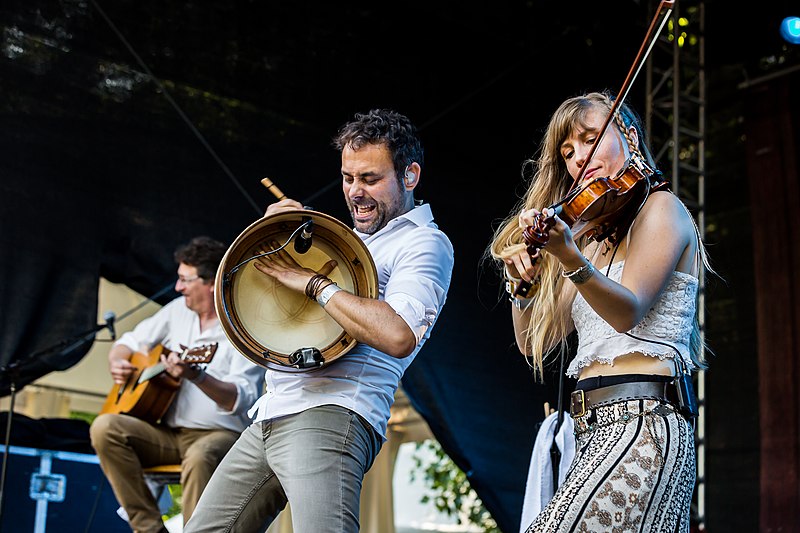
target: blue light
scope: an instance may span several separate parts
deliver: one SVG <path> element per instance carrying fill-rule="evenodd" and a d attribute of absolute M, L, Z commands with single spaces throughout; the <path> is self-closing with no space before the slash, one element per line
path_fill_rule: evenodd
<path fill-rule="evenodd" d="M 782 22 L 780 28 L 780 32 L 783 38 L 788 42 L 794 44 L 800 44 L 800 17 L 787 17 Z"/>

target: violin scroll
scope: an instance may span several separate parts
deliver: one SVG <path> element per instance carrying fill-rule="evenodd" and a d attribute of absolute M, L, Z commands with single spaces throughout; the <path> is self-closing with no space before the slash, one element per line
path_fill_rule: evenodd
<path fill-rule="evenodd" d="M 534 224 L 523 229 L 523 238 L 527 246 L 526 250 L 529 255 L 533 256 L 546 245 L 549 239 L 549 231 L 555 223 L 553 216 L 546 217 L 544 214 L 540 213 L 534 216 Z M 522 280 L 518 285 L 513 295 L 518 298 L 529 298 L 534 288 L 534 283 L 529 282 Z M 560 211 L 560 207 L 554 210 L 555 214 Z M 536 281 L 537 286 L 539 281 Z"/>
<path fill-rule="evenodd" d="M 546 245 L 549 239 L 549 231 L 553 226 L 555 222 L 553 217 L 546 217 L 541 213 L 534 216 L 534 224 L 523 229 L 523 238 L 527 246 L 526 249 L 529 255 L 533 256 Z"/>

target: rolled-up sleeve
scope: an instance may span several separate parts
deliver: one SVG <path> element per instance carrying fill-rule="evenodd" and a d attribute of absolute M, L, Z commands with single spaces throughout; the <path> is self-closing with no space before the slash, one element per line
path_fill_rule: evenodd
<path fill-rule="evenodd" d="M 395 258 L 390 277 L 384 292 L 384 299 L 410 327 L 419 343 L 440 312 L 445 302 L 454 263 L 454 256 L 452 244 L 443 233 L 427 227 L 417 227 L 409 238 L 404 238 L 404 244 Z"/>
<path fill-rule="evenodd" d="M 253 363 L 248 359 L 237 352 L 232 346 L 229 345 L 225 348 L 231 350 L 230 363 L 227 374 L 223 376 L 214 376 L 235 385 L 237 392 L 236 402 L 229 412 L 217 406 L 217 410 L 221 413 L 239 416 L 248 416 L 247 412 L 264 391 L 264 368 Z"/>

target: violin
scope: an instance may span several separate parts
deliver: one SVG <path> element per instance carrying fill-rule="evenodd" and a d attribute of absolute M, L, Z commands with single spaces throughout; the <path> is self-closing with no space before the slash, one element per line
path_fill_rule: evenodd
<path fill-rule="evenodd" d="M 633 154 L 614 178 L 606 177 L 596 178 L 549 208 L 569 226 L 575 239 L 586 237 L 599 242 L 608 239 L 613 245 L 626 233 L 637 213 L 651 192 L 668 188 L 669 183 L 661 179 L 661 173 L 647 165 L 639 154 Z M 525 228 L 523 234 L 527 253 L 533 256 L 546 245 L 549 239 L 549 231 L 555 223 L 553 216 L 546 217 L 542 212 L 534 216 L 534 224 Z M 526 298 L 532 287 L 531 283 L 522 280 L 513 294 L 518 297 Z"/>
<path fill-rule="evenodd" d="M 626 162 L 616 176 L 595 178 L 583 187 L 567 195 L 564 199 L 550 207 L 570 228 L 575 239 L 585 236 L 596 241 L 601 241 L 608 238 L 613 244 L 627 228 L 641 205 L 649 193 L 667 186 L 667 182 L 662 180 L 660 171 L 650 168 L 639 154 L 633 154 Z M 554 220 L 540 213 L 534 217 L 534 224 L 523 230 L 523 237 L 527 245 L 528 254 L 533 255 L 547 243 L 549 229 L 553 226 Z"/>
<path fill-rule="evenodd" d="M 659 171 L 650 167 L 639 153 L 634 152 L 615 176 L 592 179 L 588 184 L 576 189 L 605 134 L 611 121 L 627 95 L 634 80 L 668 18 L 675 0 L 662 0 L 633 64 L 599 131 L 599 135 L 587 156 L 586 162 L 563 199 L 548 208 L 563 219 L 571 230 L 575 239 L 585 236 L 597 241 L 608 239 L 614 244 L 626 233 L 639 210 L 651 192 L 668 187 L 668 183 L 663 180 Z M 523 236 L 528 254 L 533 256 L 547 244 L 550 230 L 555 222 L 552 216 L 546 217 L 541 213 L 534 217 L 534 224 L 523 229 Z M 513 294 L 518 297 L 527 297 L 533 285 L 523 280 Z M 657 22 L 662 12 L 666 12 L 657 28 Z"/>

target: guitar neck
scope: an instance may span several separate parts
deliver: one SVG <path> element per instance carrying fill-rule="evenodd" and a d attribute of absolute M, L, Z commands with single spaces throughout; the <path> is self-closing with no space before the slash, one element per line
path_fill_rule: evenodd
<path fill-rule="evenodd" d="M 132 354 L 131 361 L 136 369 L 125 383 L 114 384 L 102 408 L 100 413 L 125 414 L 153 423 L 158 422 L 172 403 L 180 384 L 180 379 L 152 379 L 166 372 L 166 366 L 160 359 L 170 352 L 163 345 L 158 344 L 147 354 L 136 352 Z M 180 359 L 190 364 L 209 364 L 219 344 L 213 343 L 190 349 L 181 345 Z"/>
<path fill-rule="evenodd" d="M 216 350 L 217 344 L 211 344 L 195 349 L 183 348 L 180 358 L 183 362 L 188 360 L 193 364 L 209 363 Z M 160 361 L 143 370 L 138 380 L 138 383 L 143 383 L 165 372 L 166 368 L 165 364 Z"/>

